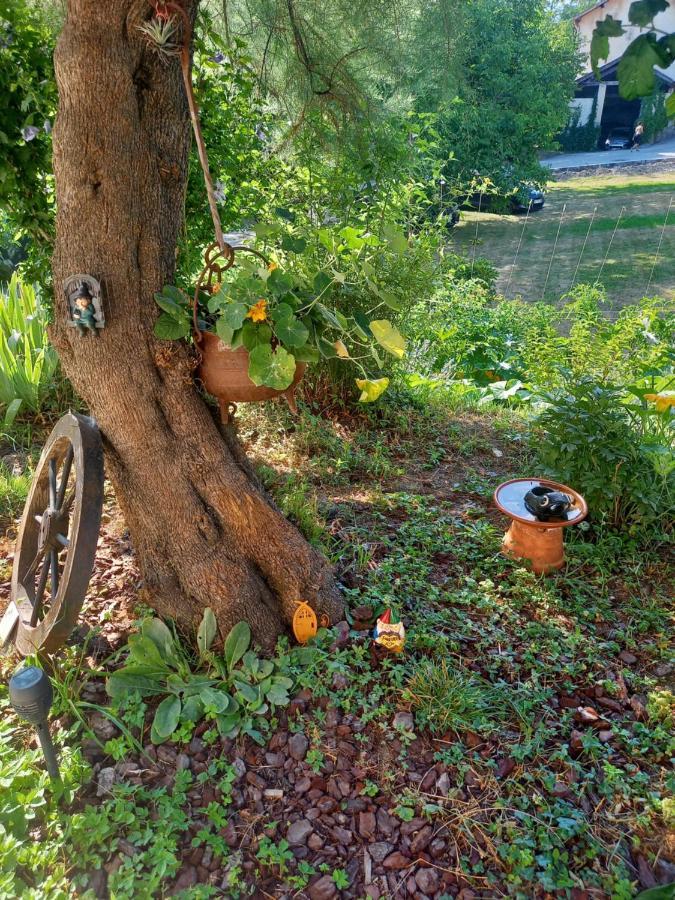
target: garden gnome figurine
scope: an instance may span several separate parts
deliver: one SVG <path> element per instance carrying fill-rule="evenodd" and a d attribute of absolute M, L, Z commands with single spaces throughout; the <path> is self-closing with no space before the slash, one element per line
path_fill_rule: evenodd
<path fill-rule="evenodd" d="M 92 296 L 86 283 L 82 283 L 80 287 L 73 298 L 72 317 L 74 323 L 78 329 L 79 333 L 83 335 L 90 331 L 96 334 L 96 322 L 94 306 Z"/>

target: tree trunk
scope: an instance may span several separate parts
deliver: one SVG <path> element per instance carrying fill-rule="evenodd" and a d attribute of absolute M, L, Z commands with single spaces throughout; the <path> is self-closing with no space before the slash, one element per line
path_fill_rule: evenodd
<path fill-rule="evenodd" d="M 190 353 L 183 344 L 156 341 L 152 329 L 158 312 L 152 295 L 173 278 L 177 238 L 181 229 L 191 132 L 178 59 L 161 60 L 137 28 L 152 13 L 148 3 L 129 0 L 69 0 L 67 19 L 54 57 L 60 100 L 54 135 L 54 164 L 58 211 L 53 271 L 56 297 L 52 338 L 69 378 L 99 424 L 104 442 L 107 470 L 130 532 L 142 572 L 148 601 L 158 612 L 193 627 L 207 605 L 214 610 L 223 636 L 238 620 L 248 620 L 259 642 L 268 648 L 291 620 L 297 599 L 304 599 L 335 622 L 343 608 L 329 564 L 280 513 L 258 484 L 234 435 L 223 433 L 193 385 Z M 61 287 L 67 276 L 85 272 L 101 280 L 106 326 L 98 335 L 81 335 L 68 324 L 68 309 Z"/>

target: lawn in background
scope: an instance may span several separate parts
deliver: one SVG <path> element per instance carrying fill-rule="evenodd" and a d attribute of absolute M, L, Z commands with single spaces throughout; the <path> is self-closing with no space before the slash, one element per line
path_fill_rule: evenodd
<path fill-rule="evenodd" d="M 529 216 L 498 215 L 487 213 L 463 212 L 461 222 L 453 231 L 453 243 L 470 254 L 485 256 L 496 265 L 499 273 L 497 290 L 509 297 L 520 296 L 528 300 L 558 300 L 574 283 L 598 281 L 604 285 L 613 308 L 618 309 L 645 296 L 660 296 L 668 300 L 675 299 L 675 172 L 664 174 L 575 178 L 549 185 L 544 209 Z"/>

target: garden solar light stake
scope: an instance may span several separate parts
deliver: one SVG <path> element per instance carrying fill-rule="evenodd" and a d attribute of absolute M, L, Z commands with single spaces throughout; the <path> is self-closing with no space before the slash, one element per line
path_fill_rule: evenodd
<path fill-rule="evenodd" d="M 21 669 L 12 676 L 9 683 L 9 693 L 11 705 L 19 717 L 35 726 L 37 734 L 45 759 L 47 771 L 52 779 L 59 779 L 60 775 L 55 751 L 49 731 L 48 716 L 52 704 L 53 692 L 50 680 L 46 673 L 38 667 L 29 666 Z"/>

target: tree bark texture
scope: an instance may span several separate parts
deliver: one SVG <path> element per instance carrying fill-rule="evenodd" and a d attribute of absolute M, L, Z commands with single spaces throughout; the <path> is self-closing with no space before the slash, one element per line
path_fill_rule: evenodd
<path fill-rule="evenodd" d="M 185 345 L 157 341 L 152 331 L 157 312 L 153 294 L 173 279 L 177 238 L 181 229 L 191 131 L 178 59 L 160 60 L 137 27 L 153 13 L 149 4 L 135 0 L 69 0 L 66 22 L 55 55 L 60 107 L 54 131 L 54 163 L 58 211 L 53 271 L 56 297 L 52 338 L 69 378 L 99 424 L 106 453 L 106 466 L 135 547 L 150 602 L 158 612 L 193 627 L 207 605 L 214 610 L 223 636 L 238 620 L 249 620 L 256 638 L 268 648 L 292 618 L 297 600 L 304 599 L 333 621 L 342 614 L 342 602 L 327 561 L 286 520 L 258 484 L 235 437 L 224 435 L 194 386 L 190 356 Z M 81 335 L 68 324 L 67 302 L 60 288 L 67 276 L 85 272 L 101 280 L 106 326 L 98 335 Z"/>

